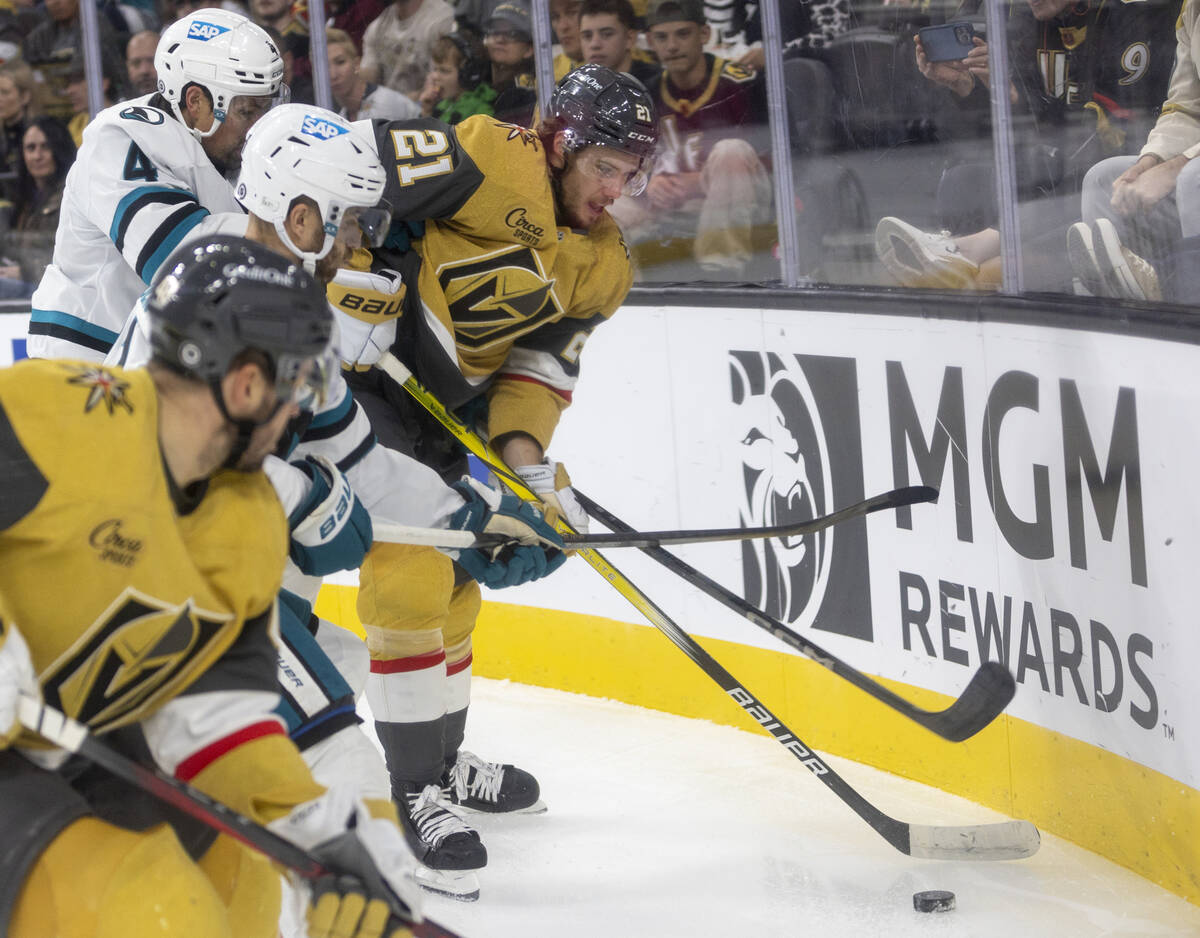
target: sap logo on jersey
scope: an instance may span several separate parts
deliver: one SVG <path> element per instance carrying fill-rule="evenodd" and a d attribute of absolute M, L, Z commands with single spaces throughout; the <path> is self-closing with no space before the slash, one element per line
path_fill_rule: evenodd
<path fill-rule="evenodd" d="M 314 115 L 306 115 L 302 121 L 301 132 L 321 139 L 328 140 L 349 132 L 349 128 L 325 119 L 320 118 Z"/>
<path fill-rule="evenodd" d="M 208 41 L 224 33 L 229 31 L 229 28 L 221 25 L 202 21 L 195 21 L 189 27 L 187 34 L 187 38 L 196 39 L 203 41 Z"/>
<path fill-rule="evenodd" d="M 742 465 L 743 493 L 742 522 L 747 528 L 805 521 L 863 498 L 862 455 L 858 413 L 856 364 L 853 359 L 738 351 L 730 351 L 733 432 Z M 870 640 L 872 631 L 865 520 L 861 519 L 803 537 L 741 542 L 746 600 L 784 621 Z"/>

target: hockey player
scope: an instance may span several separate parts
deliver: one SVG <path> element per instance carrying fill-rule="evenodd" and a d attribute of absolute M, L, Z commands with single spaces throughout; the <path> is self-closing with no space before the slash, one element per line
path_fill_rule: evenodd
<path fill-rule="evenodd" d="M 148 761 L 335 863 L 356 851 L 359 865 L 330 882 L 310 906 L 309 934 L 327 937 L 336 925 L 361 938 L 405 933 L 367 883 L 380 878 L 411 907 L 410 889 L 399 874 L 407 849 L 395 823 L 377 819 L 355 790 L 318 786 L 276 716 L 275 601 L 287 548 L 286 519 L 260 466 L 308 391 L 331 336 L 331 320 L 321 287 L 295 264 L 241 238 L 196 241 L 170 258 L 148 301 L 154 359 L 144 371 L 127 371 L 71 361 L 26 362 L 0 372 L 0 446 L 9 475 L 0 497 L 0 703 L 0 763 L 0 932 L 14 938 L 67 934 L 139 938 L 162 935 L 271 937 L 277 933 L 279 878 L 273 867 L 232 841 L 189 827 L 139 791 L 46 749 L 16 727 L 17 694 L 38 695 L 130 755 Z"/>
<path fill-rule="evenodd" d="M 587 527 L 561 466 L 543 457 L 577 378 L 580 352 L 590 332 L 617 310 L 632 283 L 628 252 L 606 209 L 623 191 L 641 190 L 657 138 L 652 103 L 637 80 L 599 66 L 584 66 L 569 74 L 554 92 L 548 117 L 535 131 L 476 115 L 453 127 L 428 119 L 373 124 L 380 159 L 390 168 L 386 196 L 399 218 L 421 221 L 409 226 L 416 239 L 405 251 L 395 225 L 388 246 L 375 250 L 375 267 L 398 270 L 404 282 L 395 295 L 405 310 L 394 339 L 381 326 L 362 335 L 350 384 L 383 444 L 408 452 L 452 478 L 461 474 L 463 462 L 440 429 L 374 364 L 387 346 L 449 407 L 487 408 L 486 430 L 506 461 L 577 528 Z M 438 841 L 438 796 L 462 808 L 493 812 L 544 810 L 536 778 L 513 765 L 487 762 L 460 750 L 466 728 L 472 657 L 471 634 L 480 605 L 480 588 L 444 555 L 432 549 L 375 543 L 361 569 L 358 607 L 372 659 L 367 691 L 397 800 L 415 853 L 430 867 L 454 870 L 482 866 L 487 852 L 477 837 Z"/>
<path fill-rule="evenodd" d="M 138 296 L 152 280 L 161 264 L 185 239 L 225 230 L 217 213 L 242 214 L 224 174 L 237 168 L 246 132 L 274 101 L 281 89 L 283 64 L 277 49 L 262 30 L 240 15 L 206 8 L 183 18 L 165 29 L 154 56 L 159 92 L 105 109 L 88 125 L 76 164 L 67 178 L 53 258 L 32 298 L 28 345 L 30 357 L 68 357 L 102 362 Z"/>
<path fill-rule="evenodd" d="M 291 463 L 271 456 L 265 466 L 290 519 L 293 567 L 281 612 L 282 634 L 280 682 L 288 728 L 319 781 L 326 784 L 357 779 L 362 789 L 385 801 L 391 796 L 387 775 L 376 751 L 359 729 L 354 697 L 362 688 L 369 665 L 365 648 L 351 633 L 310 616 L 318 580 L 306 579 L 359 566 L 372 537 L 368 514 L 406 525 L 499 531 L 527 541 L 496 555 L 474 550 L 457 552 L 454 557 L 475 576 L 495 586 L 518 583 L 554 569 L 562 561 L 561 540 L 531 508 L 475 483 L 457 481 L 449 487 L 435 471 L 400 453 L 378 445 L 366 416 L 349 392 L 339 369 L 335 369 L 327 397 L 295 427 L 300 448 Z M 388 297 L 401 283 L 396 273 L 337 270 L 360 244 L 360 225 L 375 235 L 387 233 L 388 210 L 377 207 L 386 180 L 372 143 L 333 113 L 314 106 L 290 104 L 275 108 L 249 134 L 236 191 L 247 211 L 246 237 L 314 270 L 323 282 L 338 273 L 329 291 L 341 310 L 354 309 L 364 320 L 344 319 L 344 342 L 357 350 L 367 323 L 393 323 L 401 305 Z M 144 304 L 140 301 L 108 358 L 112 364 L 140 365 L 149 357 L 149 326 Z M 418 880 L 428 888 L 466 899 L 478 896 L 478 880 L 467 868 L 452 876 L 419 869 Z M 437 829 L 441 839 L 476 835 L 440 806 L 445 816 Z"/>

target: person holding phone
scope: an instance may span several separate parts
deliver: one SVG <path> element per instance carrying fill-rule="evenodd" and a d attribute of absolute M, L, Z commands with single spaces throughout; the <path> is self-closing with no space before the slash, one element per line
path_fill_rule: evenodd
<path fill-rule="evenodd" d="M 1026 268 L 1027 285 L 1033 289 L 1070 290 L 1072 277 L 1062 249 L 1067 227 L 1076 219 L 1077 205 L 1070 199 L 1051 201 L 1048 196 L 1076 194 L 1089 167 L 1106 156 L 1135 151 L 1165 95 L 1175 50 L 1173 28 L 1180 0 L 1160 0 L 1114 5 L 1094 0 L 1029 0 L 1013 9 L 1008 28 L 1010 70 L 1009 94 L 1018 128 L 1032 127 L 1033 132 L 1017 136 L 1015 154 L 1019 195 L 1025 203 L 1021 228 L 1038 246 Z M 1002 270 L 990 149 L 985 159 L 948 167 L 937 189 L 937 217 L 945 233 L 927 232 L 897 217 L 883 217 L 876 229 L 876 251 L 882 262 L 901 285 L 963 289 L 995 289 Z M 974 121 L 986 129 L 990 115 L 991 67 L 987 41 L 975 35 L 970 48 L 961 59 L 942 60 L 928 49 L 920 34 L 914 36 L 917 65 L 926 79 L 950 91 L 947 125 L 960 127 Z"/>

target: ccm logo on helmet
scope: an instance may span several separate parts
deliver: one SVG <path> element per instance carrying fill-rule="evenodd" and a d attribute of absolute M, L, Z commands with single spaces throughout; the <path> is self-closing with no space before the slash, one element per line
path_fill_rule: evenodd
<path fill-rule="evenodd" d="M 300 132 L 322 139 L 327 140 L 349 132 L 349 128 L 312 115 L 306 115 L 303 119 Z"/>
<path fill-rule="evenodd" d="M 187 34 L 187 38 L 197 39 L 203 41 L 207 41 L 229 31 L 229 28 L 215 24 L 202 21 L 197 21 L 190 24 Z"/>

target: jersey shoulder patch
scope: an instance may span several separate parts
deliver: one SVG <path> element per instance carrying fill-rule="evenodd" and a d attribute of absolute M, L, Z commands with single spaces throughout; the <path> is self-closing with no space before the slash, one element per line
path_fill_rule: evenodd
<path fill-rule="evenodd" d="M 754 70 L 734 63 L 730 61 L 724 61 L 720 72 L 721 76 L 735 82 L 741 84 L 753 81 L 757 74 Z"/>

